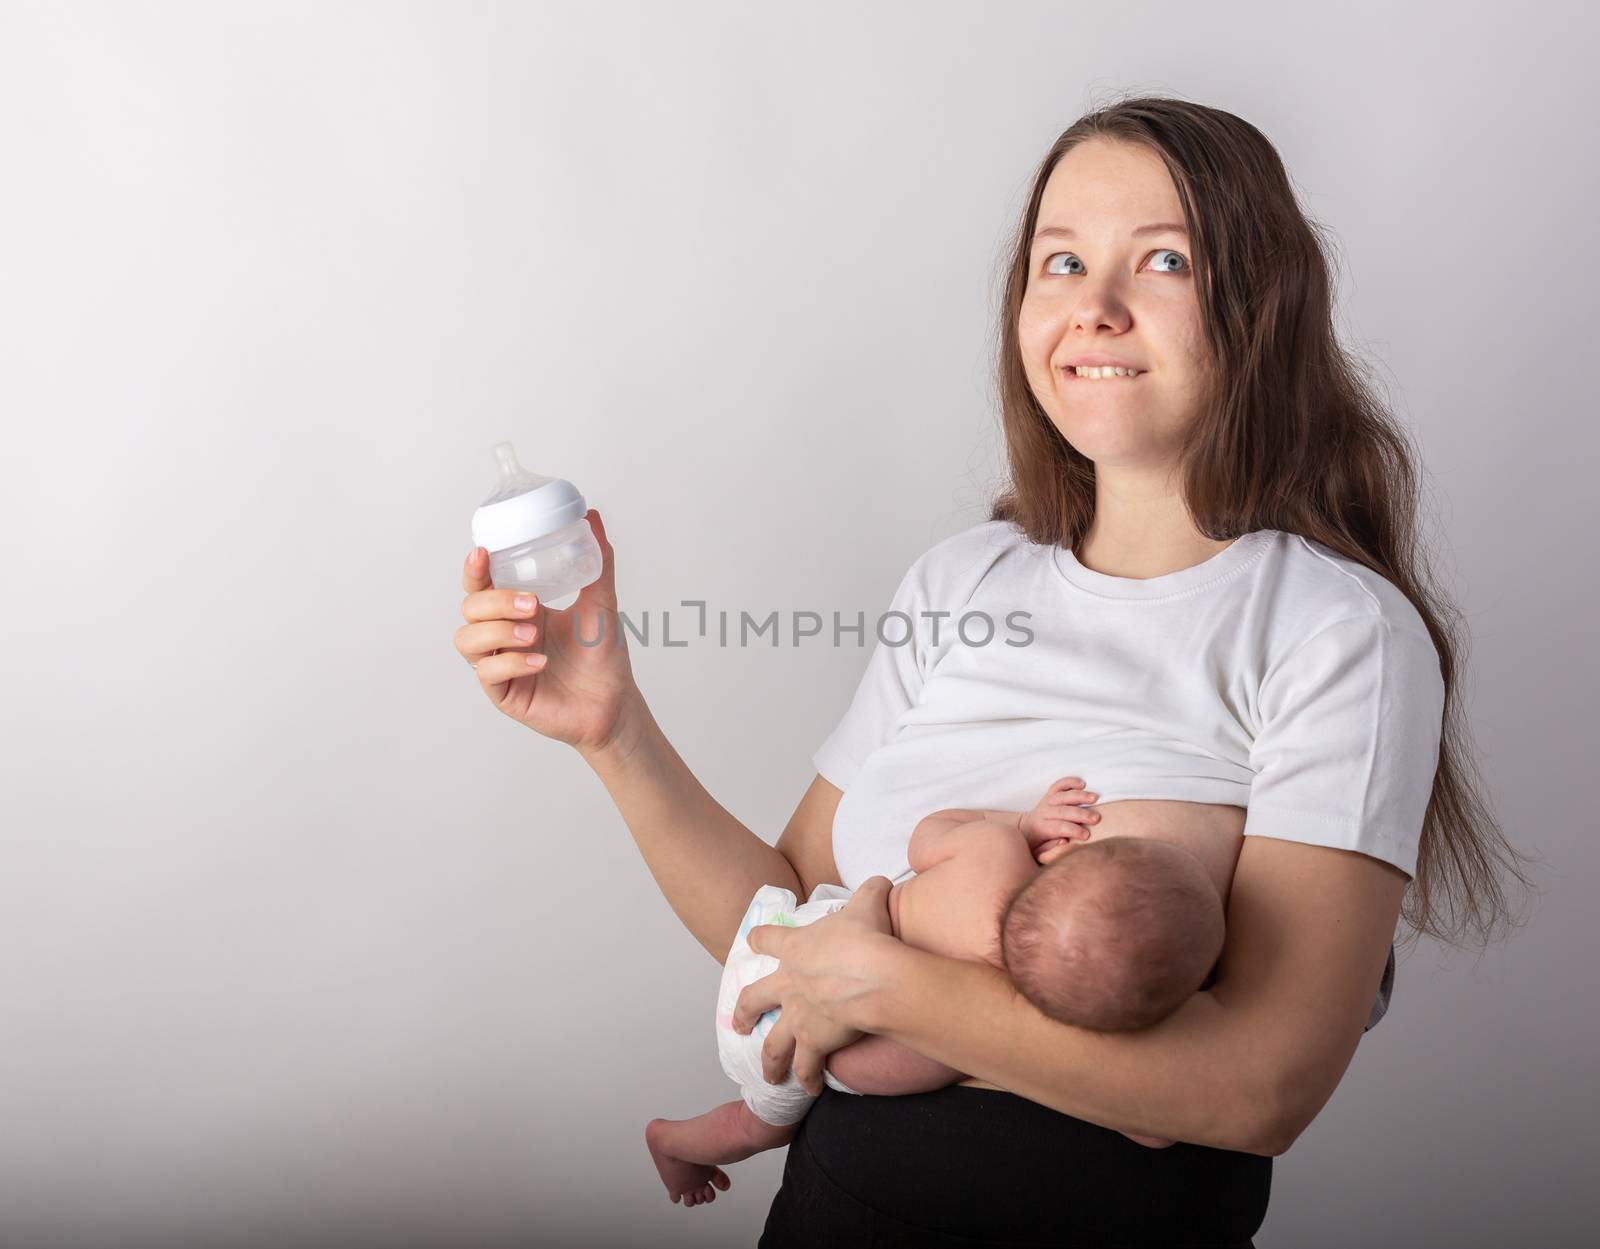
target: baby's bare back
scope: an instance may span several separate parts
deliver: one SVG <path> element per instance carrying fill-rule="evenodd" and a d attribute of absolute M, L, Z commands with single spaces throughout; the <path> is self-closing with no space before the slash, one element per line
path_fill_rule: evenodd
<path fill-rule="evenodd" d="M 1102 817 L 1093 827 L 1089 842 L 1120 836 L 1146 837 L 1172 843 L 1192 852 L 1208 870 L 1225 906 L 1242 842 L 1246 810 L 1240 806 L 1169 800 L 1129 799 L 1094 806 Z M 971 1076 L 959 1083 L 982 1088 L 999 1087 Z M 1089 843 L 1073 842 L 1072 847 Z"/>
<path fill-rule="evenodd" d="M 906 944 L 946 957 L 986 961 L 1002 967 L 998 941 L 1000 913 L 1008 899 L 1039 870 L 1023 834 L 1014 827 L 987 820 L 973 820 L 950 831 L 954 839 L 944 844 L 954 852 L 892 889 L 888 907 L 896 935 Z"/>

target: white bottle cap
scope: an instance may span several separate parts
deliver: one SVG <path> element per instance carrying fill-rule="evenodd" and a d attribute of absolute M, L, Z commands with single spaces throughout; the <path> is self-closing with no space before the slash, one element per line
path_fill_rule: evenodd
<path fill-rule="evenodd" d="M 493 448 L 500 470 L 500 479 L 493 494 L 474 512 L 471 525 L 474 544 L 493 552 L 526 543 L 567 526 L 584 517 L 588 509 L 585 499 L 569 481 L 532 474 L 518 463 L 511 442 L 502 442 Z"/>

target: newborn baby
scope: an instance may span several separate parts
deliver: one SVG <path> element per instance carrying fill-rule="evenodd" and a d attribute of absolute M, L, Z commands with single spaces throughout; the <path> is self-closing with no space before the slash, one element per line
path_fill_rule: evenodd
<path fill-rule="evenodd" d="M 1044 1013 L 1067 1024 L 1102 1031 L 1144 1028 L 1160 1021 L 1203 985 L 1223 946 L 1224 902 L 1240 842 L 1233 843 L 1230 858 L 1175 829 L 1162 836 L 1104 836 L 1088 845 L 1089 828 L 1068 818 L 1064 807 L 1082 803 L 1080 779 L 1055 781 L 1034 808 L 1026 813 L 951 809 L 934 812 L 916 825 L 907 859 L 915 875 L 893 886 L 887 903 L 894 934 L 907 944 L 944 956 L 986 961 L 1008 973 L 1019 991 Z M 717 1039 L 724 1072 L 740 1085 L 742 1096 L 690 1120 L 652 1119 L 645 1134 L 648 1148 L 672 1200 L 698 1205 L 732 1183 L 719 1166 L 789 1142 L 813 1100 L 791 1073 L 777 1086 L 762 1076 L 761 1047 L 779 1012 L 769 1010 L 747 1036 L 732 1031 L 731 1014 L 742 988 L 776 969 L 777 959 L 749 950 L 747 932 L 763 923 L 807 924 L 845 904 L 851 891 L 821 883 L 802 907 L 790 890 L 766 885 L 753 897 L 726 961 L 718 997 Z M 829 1055 L 823 1079 L 839 1092 L 895 1095 L 939 1089 L 966 1077 L 887 1038 L 869 1035 Z M 1153 1148 L 1171 1141 L 1124 1134 Z M 1189 839 L 1204 860 L 1181 843 Z"/>

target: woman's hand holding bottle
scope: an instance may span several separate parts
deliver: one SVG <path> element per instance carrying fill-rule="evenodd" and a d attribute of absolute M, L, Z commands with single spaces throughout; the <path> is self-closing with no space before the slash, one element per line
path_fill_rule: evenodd
<path fill-rule="evenodd" d="M 567 743 L 585 754 L 602 750 L 620 740 L 642 700 L 633 676 L 617 610 L 613 556 L 598 510 L 586 513 L 604 557 L 601 577 L 580 590 L 577 600 L 565 609 L 552 609 L 527 592 L 491 586 L 487 550 L 476 546 L 464 564 L 462 613 L 466 623 L 455 633 L 455 648 L 474 667 L 486 695 L 502 713 L 546 736 Z"/>

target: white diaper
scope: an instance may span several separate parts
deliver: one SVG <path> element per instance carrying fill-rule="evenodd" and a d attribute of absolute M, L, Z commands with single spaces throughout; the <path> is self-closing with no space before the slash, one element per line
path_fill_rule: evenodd
<path fill-rule="evenodd" d="M 732 1015 L 743 988 L 778 969 L 778 958 L 750 950 L 747 936 L 753 927 L 768 924 L 803 927 L 842 907 L 853 893 L 836 884 L 818 883 L 807 902 L 797 906 L 795 892 L 781 887 L 762 885 L 750 902 L 724 966 L 719 989 L 716 1018 L 717 1049 L 724 1073 L 739 1085 L 744 1102 L 757 1117 L 772 1125 L 787 1125 L 803 1118 L 814 1099 L 789 1070 L 782 1085 L 769 1084 L 762 1075 L 762 1046 L 782 1011 L 776 1007 L 764 1013 L 749 1034 L 739 1034 L 732 1029 Z M 856 1093 L 824 1069 L 824 1080 L 828 1086 L 842 1093 Z"/>

